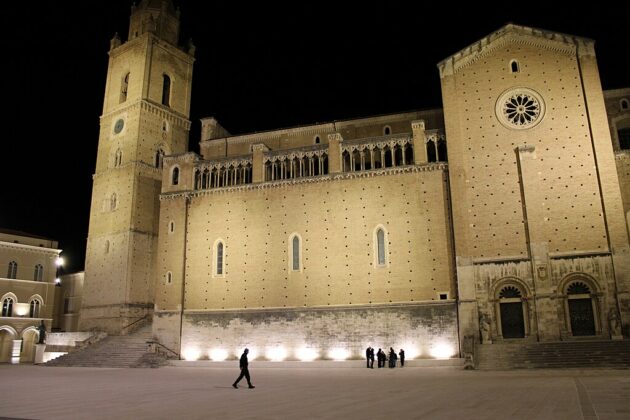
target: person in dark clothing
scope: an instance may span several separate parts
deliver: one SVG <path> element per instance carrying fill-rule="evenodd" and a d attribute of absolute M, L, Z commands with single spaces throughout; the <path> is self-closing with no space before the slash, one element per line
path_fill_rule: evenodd
<path fill-rule="evenodd" d="M 370 346 L 370 351 L 368 363 L 369 363 L 369 368 L 373 369 L 373 366 L 375 357 L 375 353 L 374 348 L 371 348 Z"/>
<path fill-rule="evenodd" d="M 377 354 L 378 369 L 384 367 L 384 359 L 385 355 L 381 348 L 379 348 Z"/>
<path fill-rule="evenodd" d="M 399 355 L 400 359 L 400 363 L 401 367 L 404 367 L 405 355 L 405 353 L 403 349 L 400 349 Z"/>
<path fill-rule="evenodd" d="M 389 366 L 390 368 L 394 368 L 396 365 L 396 361 L 397 357 L 396 352 L 392 349 L 394 348 L 390 347 L 389 358 Z"/>
<path fill-rule="evenodd" d="M 370 368 L 370 363 L 371 347 L 369 346 L 366 350 L 366 358 L 367 368 Z"/>
<path fill-rule="evenodd" d="M 250 375 L 248 369 L 248 360 L 247 355 L 249 352 L 248 348 L 245 348 L 243 353 L 240 359 L 239 365 L 241 372 L 239 376 L 236 380 L 232 385 L 234 388 L 238 388 L 238 383 L 244 376 L 246 379 L 250 389 L 256 387 L 251 384 Z"/>

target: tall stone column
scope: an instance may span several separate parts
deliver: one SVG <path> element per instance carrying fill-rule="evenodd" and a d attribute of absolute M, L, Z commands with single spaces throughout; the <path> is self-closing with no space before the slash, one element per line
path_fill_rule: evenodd
<path fill-rule="evenodd" d="M 341 143 L 344 141 L 340 133 L 334 133 L 328 135 L 329 151 L 328 149 L 329 169 L 329 173 L 338 173 L 342 172 Z"/>
<path fill-rule="evenodd" d="M 253 152 L 252 161 L 252 183 L 257 183 L 264 182 L 264 169 L 265 171 L 264 162 L 264 153 L 270 150 L 265 145 L 261 143 L 259 144 L 254 144 L 252 148 Z"/>

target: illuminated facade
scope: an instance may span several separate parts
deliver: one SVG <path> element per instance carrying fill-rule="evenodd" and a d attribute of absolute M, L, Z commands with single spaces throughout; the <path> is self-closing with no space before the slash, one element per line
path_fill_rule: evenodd
<path fill-rule="evenodd" d="M 0 230 L 0 291 L 0 302 L 2 309 L 0 320 L 0 362 L 22 363 L 35 361 L 35 345 L 39 337 L 38 327 L 43 319 L 49 332 L 53 323 L 53 309 L 56 289 L 55 282 L 57 271 L 57 259 L 61 251 L 56 241 L 16 231 Z"/>
<path fill-rule="evenodd" d="M 628 89 L 602 93 L 592 41 L 509 24 L 439 64 L 445 108 L 341 121 L 232 137 L 213 117 L 202 120 L 201 155 L 186 151 L 193 47 L 177 48 L 178 16 L 169 1 L 144 1 L 133 11 L 128 42 L 113 39 L 95 176 L 81 325 L 119 332 L 124 325 L 152 312 L 154 336 L 164 345 L 187 358 L 232 359 L 247 345 L 251 358 L 312 360 L 360 357 L 367 346 L 405 348 L 408 358 L 458 355 L 463 338 L 557 340 L 585 336 L 617 339 L 630 325 L 628 233 L 624 213 L 626 179 L 623 152 L 615 153 L 630 122 Z"/>

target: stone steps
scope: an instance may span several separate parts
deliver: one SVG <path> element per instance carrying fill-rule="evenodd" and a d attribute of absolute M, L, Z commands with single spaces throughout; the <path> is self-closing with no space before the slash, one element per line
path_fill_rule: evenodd
<path fill-rule="evenodd" d="M 630 341 L 573 341 L 542 343 L 506 343 L 483 345 L 479 345 L 476 352 L 477 368 L 483 370 L 506 370 L 510 369 L 599 367 L 608 368 L 630 368 Z"/>
<path fill-rule="evenodd" d="M 72 352 L 48 362 L 43 366 L 54 366 L 97 367 L 132 367 L 138 364 L 147 351 L 147 341 L 151 340 L 152 336 L 150 326 L 145 326 L 133 334 L 125 336 L 109 336 L 90 346 L 83 349 Z"/>

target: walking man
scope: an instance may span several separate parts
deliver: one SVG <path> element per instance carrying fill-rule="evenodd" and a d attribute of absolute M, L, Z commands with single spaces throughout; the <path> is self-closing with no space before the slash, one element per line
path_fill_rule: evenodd
<path fill-rule="evenodd" d="M 367 368 L 370 368 L 370 362 L 371 348 L 369 345 L 368 348 L 366 350 L 366 356 Z"/>
<path fill-rule="evenodd" d="M 248 359 L 247 355 L 249 352 L 248 348 L 245 348 L 240 360 L 239 364 L 241 371 L 240 375 L 232 385 L 234 388 L 238 388 L 238 383 L 244 376 L 246 379 L 250 389 L 255 388 L 252 384 L 250 379 L 250 375 L 248 369 Z"/>
<path fill-rule="evenodd" d="M 369 362 L 369 366 L 372 370 L 373 368 L 373 366 L 375 357 L 375 353 L 374 348 L 370 347 Z"/>
<path fill-rule="evenodd" d="M 399 353 L 400 359 L 401 367 L 404 367 L 405 355 L 405 353 L 403 349 L 402 350 L 401 348 Z"/>

